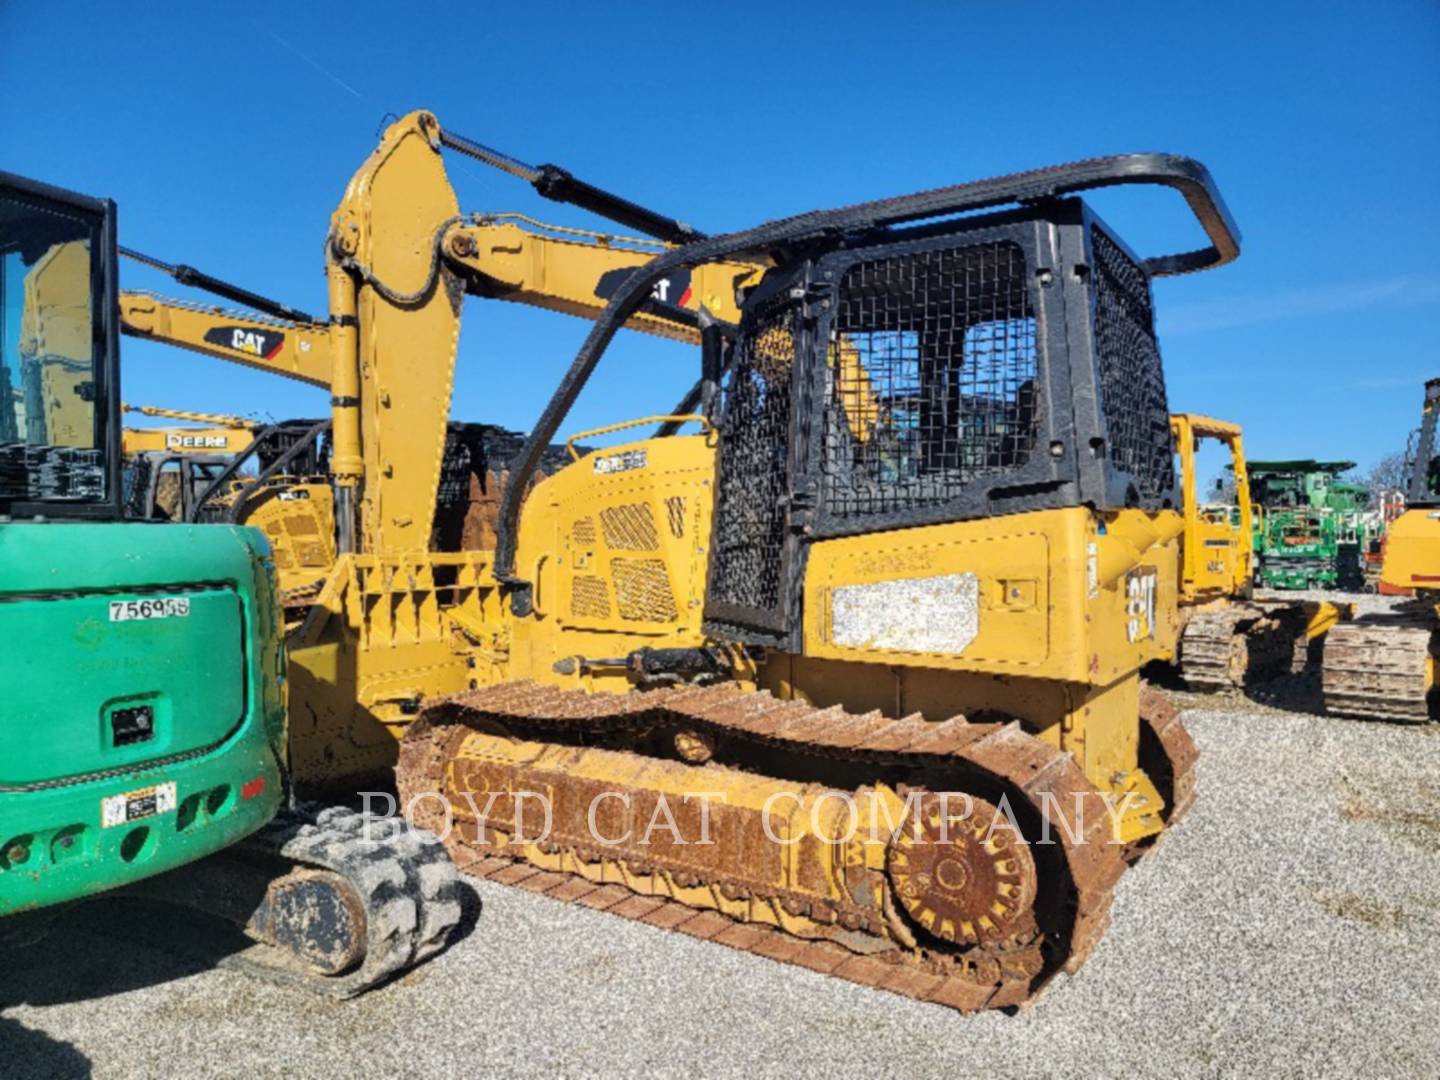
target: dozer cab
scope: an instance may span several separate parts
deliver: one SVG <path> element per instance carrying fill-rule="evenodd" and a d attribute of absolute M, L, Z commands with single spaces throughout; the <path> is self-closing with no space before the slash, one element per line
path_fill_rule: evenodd
<path fill-rule="evenodd" d="M 232 959 L 236 965 L 343 996 L 363 989 L 436 950 L 460 916 L 452 867 L 439 844 L 421 832 L 389 843 L 362 844 L 360 815 L 287 806 L 286 674 L 269 549 L 258 531 L 231 526 L 163 526 L 125 521 L 122 512 L 115 205 L 0 172 L 0 642 L 0 670 L 8 690 L 0 722 L 0 938 L 26 923 L 30 913 L 114 890 L 189 903 L 237 923 L 256 943 Z"/>
<path fill-rule="evenodd" d="M 1381 591 L 1392 595 L 1413 594 L 1393 612 L 1367 615 L 1330 632 L 1326 640 L 1321 663 L 1324 709 L 1329 714 L 1421 724 L 1436 718 L 1436 658 L 1440 653 L 1440 487 L 1440 459 L 1435 440 L 1436 419 L 1440 409 L 1440 378 L 1425 383 L 1422 416 L 1408 483 L 1404 511 L 1390 523 L 1386 536 L 1380 580 Z"/>
<path fill-rule="evenodd" d="M 1139 683 L 1140 666 L 1175 650 L 1180 529 L 1165 387 L 1153 325 L 1150 277 L 1206 269 L 1238 255 L 1237 235 L 1204 169 L 1188 159 L 1151 155 L 1103 159 L 799 217 L 715 238 L 579 183 L 552 166 L 529 167 L 442 129 L 428 112 L 395 122 L 347 189 L 326 244 L 331 313 L 322 357 L 304 376 L 331 390 L 337 561 L 290 642 L 292 746 L 299 776 L 348 783 L 398 760 L 400 793 L 419 821 L 441 825 L 467 872 L 967 1011 L 1028 1001 L 1060 970 L 1077 970 L 1105 930 L 1114 882 L 1192 803 L 1195 750 L 1170 707 Z M 492 547 L 435 550 L 433 526 L 462 293 L 520 299 L 599 320 L 508 471 Z M 513 238 L 513 275 L 491 273 L 506 250 L 490 221 L 461 217 L 441 163 L 446 149 L 486 160 L 552 191 L 571 183 L 595 209 L 673 245 L 629 263 L 599 294 L 588 271 L 580 294 L 534 276 L 524 237 Z M 654 428 L 650 436 L 588 452 L 536 483 L 539 467 L 617 329 L 659 319 L 702 346 L 693 391 L 575 442 L 630 428 Z M 1075 193 L 1127 183 L 1162 183 L 1183 193 L 1212 242 L 1201 251 L 1141 260 Z M 843 828 L 849 817 L 891 823 L 861 838 Z M 655 310 L 678 293 L 691 299 L 688 313 Z M 997 813 L 1015 817 L 1013 829 L 986 829 Z M 714 844 L 692 841 L 710 814 Z M 675 832 L 649 825 L 675 814 Z"/>
<path fill-rule="evenodd" d="M 1241 427 L 1233 423 L 1195 414 L 1174 414 L 1170 419 L 1180 471 L 1184 520 L 1179 587 L 1181 626 L 1177 659 L 1180 675 L 1192 690 L 1224 691 L 1306 663 L 1310 646 L 1350 613 L 1351 607 L 1328 602 L 1291 603 L 1254 598 L 1257 569 L 1255 508 L 1252 498 Z M 1229 452 L 1236 501 L 1234 507 L 1208 505 L 1200 502 L 1196 452 L 1205 440 L 1217 441 Z"/>

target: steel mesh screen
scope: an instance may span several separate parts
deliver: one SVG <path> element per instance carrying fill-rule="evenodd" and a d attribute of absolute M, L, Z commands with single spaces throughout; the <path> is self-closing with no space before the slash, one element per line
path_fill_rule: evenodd
<path fill-rule="evenodd" d="M 841 280 L 828 360 L 822 462 L 828 510 L 839 516 L 886 514 L 945 503 L 977 478 L 1015 469 L 1028 461 L 1038 433 L 1036 328 L 1023 249 L 1011 242 L 996 242 L 875 259 L 852 266 Z"/>
<path fill-rule="evenodd" d="M 1091 228 L 1095 273 L 1096 304 L 1094 334 L 1110 458 L 1117 468 L 1132 476 L 1142 503 L 1153 504 L 1174 486 L 1174 462 L 1164 375 L 1155 334 L 1148 276 L 1101 229 Z"/>
<path fill-rule="evenodd" d="M 792 310 L 785 308 L 759 317 L 754 327 L 738 343 L 723 398 L 722 441 L 709 595 L 712 602 L 765 611 L 777 610 L 780 606 L 788 458 L 790 443 L 792 373 L 796 355 Z"/>

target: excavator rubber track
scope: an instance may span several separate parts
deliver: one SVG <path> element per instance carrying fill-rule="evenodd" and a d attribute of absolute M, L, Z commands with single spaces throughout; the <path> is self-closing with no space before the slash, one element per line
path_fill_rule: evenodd
<path fill-rule="evenodd" d="M 449 853 L 433 834 L 420 829 L 401 829 L 394 819 L 372 818 L 344 808 L 306 805 L 281 811 L 268 825 L 227 850 L 178 871 L 128 887 L 130 894 L 202 911 L 237 925 L 253 943 L 219 961 L 226 968 L 337 998 L 351 998 L 418 964 L 442 949 L 463 917 L 462 888 Z"/>
<path fill-rule="evenodd" d="M 1435 657 L 1440 654 L 1440 640 L 1432 621 L 1422 613 L 1405 612 L 1389 615 L 1372 615 L 1330 629 L 1324 645 L 1321 675 L 1324 709 L 1327 714 L 1402 723 L 1422 724 L 1431 720 L 1431 672 Z"/>
<path fill-rule="evenodd" d="M 1069 755 L 1024 732 L 1018 724 L 852 714 L 723 684 L 607 695 L 516 682 L 427 703 L 402 742 L 396 782 L 419 825 L 444 826 L 467 779 L 480 791 L 551 789 L 560 808 L 560 826 L 541 844 L 508 844 L 479 826 L 496 824 L 477 811 L 472 829 L 458 815 L 444 834 L 461 872 L 911 997 L 967 1012 L 1026 1005 L 1059 973 L 1077 971 L 1106 930 L 1114 886 L 1134 853 L 1113 842 L 1105 804 Z M 755 761 L 775 763 L 798 789 L 820 790 L 813 780 L 826 765 L 861 776 L 949 777 L 962 782 L 949 790 L 1004 794 L 1026 821 L 1050 824 L 1051 846 L 1025 844 L 1047 873 L 1034 893 L 1037 916 L 1024 931 L 960 944 L 929 936 L 900 910 L 916 897 L 856 880 L 840 896 L 799 890 L 803 874 L 780 881 L 752 868 L 759 857 L 741 828 L 713 846 L 688 848 L 682 860 L 632 843 L 605 845 L 569 826 L 565 808 L 583 802 L 580 775 L 598 756 L 614 783 L 658 773 L 699 790 L 752 778 Z M 1193 747 L 1172 713 L 1154 718 L 1151 745 L 1179 749 L 1174 771 L 1182 814 L 1193 793 Z M 698 766 L 629 748 L 666 740 L 680 730 L 714 755 Z M 534 739 L 570 755 L 547 773 L 521 759 Z M 469 739 L 498 748 L 494 756 L 464 751 Z M 929 783 L 924 798 L 943 789 Z M 905 840 L 903 827 L 888 843 Z"/>

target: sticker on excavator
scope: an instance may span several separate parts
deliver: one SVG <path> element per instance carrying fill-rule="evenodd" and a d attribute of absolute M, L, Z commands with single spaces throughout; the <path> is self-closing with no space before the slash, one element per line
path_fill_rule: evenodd
<path fill-rule="evenodd" d="M 177 617 L 187 617 L 190 613 L 190 601 L 188 597 L 165 597 L 148 600 L 112 601 L 109 605 L 109 621 L 120 621 Z"/>
<path fill-rule="evenodd" d="M 600 475 L 604 475 L 644 468 L 647 464 L 647 455 L 645 450 L 638 449 L 607 455 L 596 455 L 594 459 L 593 472 Z"/>
<path fill-rule="evenodd" d="M 1142 640 L 1154 638 L 1157 618 L 1157 573 L 1153 566 L 1130 571 L 1126 577 L 1126 602 L 1127 636 L 1129 643 L 1134 644 Z"/>
<path fill-rule="evenodd" d="M 979 605 L 979 581 L 974 572 L 931 577 L 898 579 L 835 588 L 831 595 L 831 639 L 835 645 L 871 650 L 958 655 L 973 642 L 978 633 Z"/>
<path fill-rule="evenodd" d="M 102 828 L 110 828 L 173 811 L 176 807 L 177 791 L 175 781 L 149 787 L 102 799 L 101 806 Z"/>
<path fill-rule="evenodd" d="M 284 333 L 250 329 L 245 327 L 225 326 L 208 329 L 204 335 L 204 339 L 207 343 L 261 357 L 265 359 L 272 359 L 280 351 L 285 339 Z"/>

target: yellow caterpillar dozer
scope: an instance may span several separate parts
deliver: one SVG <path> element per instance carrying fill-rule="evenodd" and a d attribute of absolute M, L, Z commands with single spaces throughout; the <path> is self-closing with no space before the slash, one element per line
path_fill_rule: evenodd
<path fill-rule="evenodd" d="M 1104 932 L 1115 880 L 1192 804 L 1196 751 L 1171 707 L 1139 682 L 1140 666 L 1176 650 L 1180 531 L 1170 428 L 1149 280 L 1218 266 L 1238 256 L 1238 235 L 1206 171 L 1192 160 L 1158 154 L 1105 158 L 792 218 L 713 238 L 545 167 L 531 168 L 452 133 L 423 111 L 395 122 L 347 188 L 326 244 L 331 320 L 291 324 L 325 348 L 246 351 L 247 361 L 326 385 L 338 554 L 290 642 L 292 762 L 299 782 L 356 784 L 397 762 L 400 792 L 417 823 L 444 826 L 456 861 L 473 874 L 966 1011 L 1026 1002 L 1062 970 L 1076 971 Z M 434 524 L 463 295 L 516 298 L 597 321 L 509 469 L 490 546 L 436 551 Z M 602 259 L 562 287 L 537 272 L 532 241 L 460 214 L 442 162 L 445 149 L 485 161 L 664 242 L 621 267 Z M 684 399 L 570 438 L 571 462 L 535 482 L 571 408 L 619 327 L 646 327 L 700 344 L 697 380 Z M 1198 251 L 1141 260 L 1077 195 L 1085 189 L 1155 183 L 1180 191 L 1211 241 Z M 577 443 L 634 427 L 642 437 L 587 452 Z M 496 274 L 497 258 L 514 252 L 516 276 Z"/>
<path fill-rule="evenodd" d="M 1213 692 L 1231 689 L 1306 664 L 1311 645 L 1353 612 L 1352 606 L 1325 601 L 1306 602 L 1258 600 L 1254 597 L 1255 553 L 1252 503 L 1240 425 L 1188 412 L 1169 417 L 1179 462 L 1184 522 L 1179 583 L 1181 625 L 1176 662 L 1184 682 L 1193 690 Z M 1205 440 L 1217 441 L 1229 452 L 1234 479 L 1236 506 L 1211 506 L 1200 501 L 1196 453 Z"/>
<path fill-rule="evenodd" d="M 1380 576 L 1381 590 L 1395 594 L 1411 593 L 1414 597 L 1393 612 L 1367 615 L 1329 632 L 1324 644 L 1321 670 L 1324 710 L 1329 714 L 1406 723 L 1425 723 L 1436 717 L 1437 659 L 1440 654 L 1440 460 L 1435 443 L 1436 416 L 1440 411 L 1440 378 L 1426 381 L 1421 424 L 1415 446 L 1404 512 L 1388 527 Z"/>

